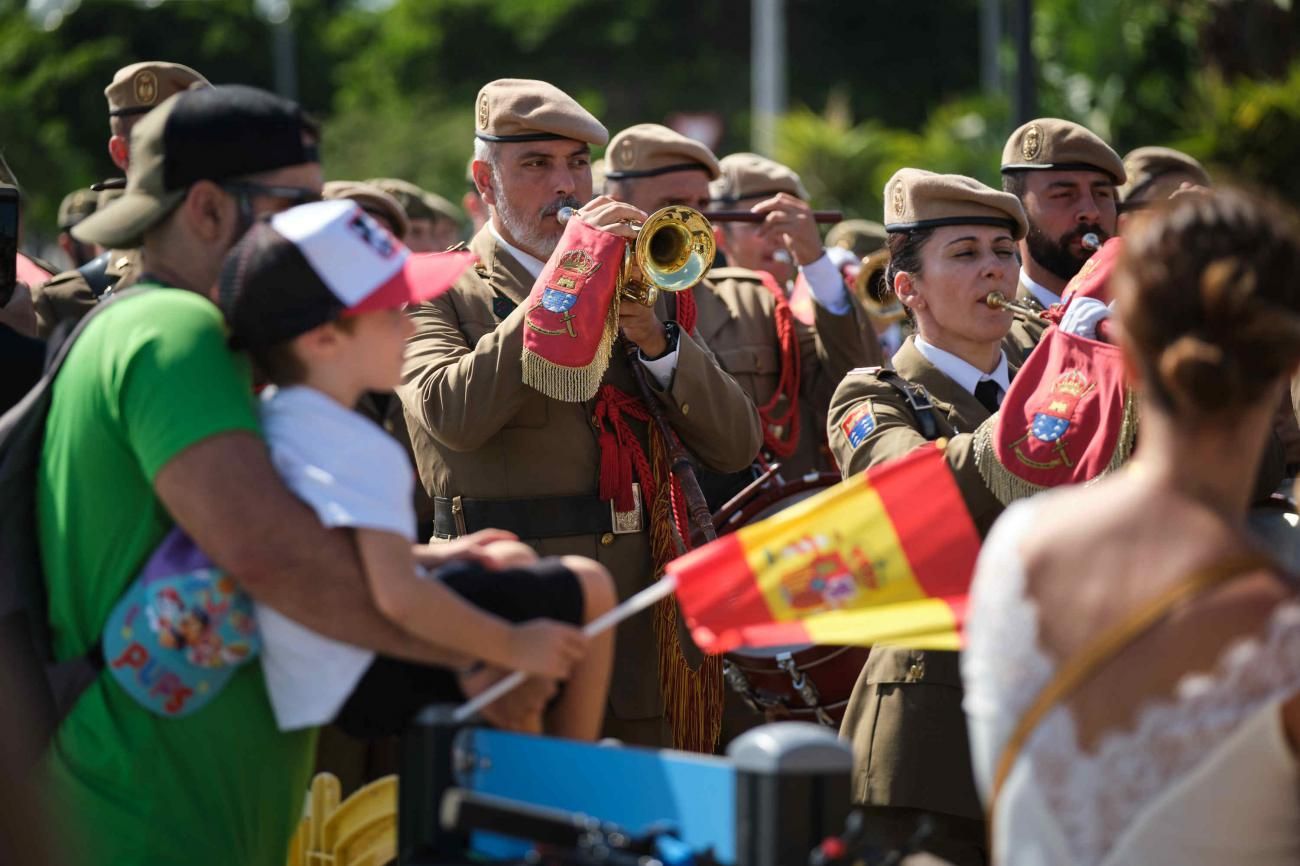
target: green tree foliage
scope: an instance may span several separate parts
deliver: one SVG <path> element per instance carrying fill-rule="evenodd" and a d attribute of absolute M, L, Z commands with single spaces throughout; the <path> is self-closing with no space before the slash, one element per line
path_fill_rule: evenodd
<path fill-rule="evenodd" d="M 400 174 L 455 199 L 464 188 L 465 163 L 471 151 L 473 97 L 484 81 L 507 76 L 542 78 L 568 90 L 615 131 L 633 123 L 664 120 L 674 112 L 716 112 L 724 123 L 723 153 L 749 148 L 751 3 L 739 0 L 395 0 L 292 0 L 300 101 L 325 121 L 326 174 L 332 178 Z M 1041 113 L 1076 118 L 1110 139 L 1118 149 L 1183 141 L 1225 169 L 1290 190 L 1297 79 L 1286 73 L 1300 43 L 1300 14 L 1290 0 L 1035 0 Z M 800 171 L 819 204 L 875 218 L 884 180 L 902 164 L 965 173 L 996 184 L 998 154 L 1012 121 L 1005 100 L 971 96 L 978 90 L 978 0 L 854 0 L 786 0 L 791 113 L 780 126 L 778 156 Z M 142 59 L 169 59 L 193 65 L 215 82 L 273 87 L 272 32 L 250 0 L 86 0 L 54 30 L 45 31 L 28 19 L 19 0 L 0 0 L 0 147 L 26 186 L 29 233 L 51 235 L 56 205 L 66 191 L 116 173 L 107 156 L 103 89 L 117 67 Z"/>
<path fill-rule="evenodd" d="M 1192 101 L 1197 107 L 1183 147 L 1203 160 L 1216 177 L 1270 189 L 1300 206 L 1300 64 L 1292 66 L 1287 77 L 1277 81 L 1258 81 L 1242 78 L 1230 83 L 1217 74 L 1207 76 L 1198 86 L 1197 97 Z"/>

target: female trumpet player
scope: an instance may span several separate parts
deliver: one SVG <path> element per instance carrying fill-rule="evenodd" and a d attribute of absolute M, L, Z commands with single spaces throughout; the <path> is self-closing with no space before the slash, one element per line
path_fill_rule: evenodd
<path fill-rule="evenodd" d="M 885 186 L 885 223 L 891 257 L 885 281 L 910 312 L 916 329 L 893 357 L 894 371 L 857 370 L 842 381 L 832 399 L 828 432 L 832 450 L 845 476 L 904 454 L 928 440 L 948 437 L 946 454 L 976 525 L 984 532 L 1002 508 L 976 471 L 971 432 L 995 411 L 1019 362 L 1002 348 L 1012 322 L 1012 312 L 987 306 L 986 297 L 994 291 L 1013 297 L 1019 280 L 1015 243 L 1027 233 L 1026 217 L 1017 198 L 965 177 L 905 168 L 896 173 Z M 970 768 L 956 653 L 874 647 L 856 685 L 841 730 L 852 742 L 855 760 L 853 798 L 866 806 L 866 818 L 885 846 L 900 845 L 914 833 L 921 814 L 932 815 L 937 827 L 926 848 L 955 864 L 984 864 L 985 830 Z"/>

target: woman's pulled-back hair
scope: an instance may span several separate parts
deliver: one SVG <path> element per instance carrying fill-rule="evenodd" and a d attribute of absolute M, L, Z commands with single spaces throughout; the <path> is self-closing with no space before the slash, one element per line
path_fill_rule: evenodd
<path fill-rule="evenodd" d="M 1157 405 L 1174 414 L 1193 417 L 1225 416 L 1261 400 L 1300 357 L 1300 224 L 1290 210 L 1275 202 L 1235 189 L 1222 189 L 1210 195 L 1181 195 L 1133 226 L 1112 282 L 1129 348 Z"/>
<path fill-rule="evenodd" d="M 883 303 L 894 297 L 894 281 L 897 274 L 903 271 L 919 277 L 922 268 L 921 251 L 928 240 L 933 236 L 935 228 L 924 228 L 909 231 L 891 232 L 887 235 L 887 245 L 890 252 L 890 259 L 882 280 L 873 293 L 873 299 Z M 914 314 L 910 307 L 903 305 L 909 320 L 914 320 Z M 875 298 L 877 291 L 880 296 Z"/>

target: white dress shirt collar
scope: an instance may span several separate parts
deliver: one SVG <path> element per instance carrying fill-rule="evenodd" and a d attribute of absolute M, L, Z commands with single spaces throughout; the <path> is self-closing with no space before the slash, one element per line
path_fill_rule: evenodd
<path fill-rule="evenodd" d="M 544 262 L 521 250 L 503 239 L 494 224 L 489 223 L 490 232 L 496 241 L 500 245 L 516 259 L 535 280 L 540 276 L 545 266 Z"/>
<path fill-rule="evenodd" d="M 1051 291 L 1032 279 L 1022 267 L 1020 274 L 1020 280 L 1029 292 L 1045 309 L 1061 302 L 1061 296 Z"/>
<path fill-rule="evenodd" d="M 985 373 L 958 356 L 930 344 L 919 335 L 914 338 L 914 344 L 921 355 L 942 373 L 973 395 L 979 382 L 986 379 L 994 381 L 1002 390 L 1004 396 L 1009 387 L 1009 368 L 1006 353 L 1000 351 L 998 364 L 991 373 Z"/>

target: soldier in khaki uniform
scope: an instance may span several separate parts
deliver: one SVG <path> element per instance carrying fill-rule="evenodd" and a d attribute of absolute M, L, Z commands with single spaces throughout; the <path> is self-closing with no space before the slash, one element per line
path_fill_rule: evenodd
<path fill-rule="evenodd" d="M 410 182 L 395 178 L 375 178 L 366 182 L 371 185 L 377 187 L 395 199 L 404 210 L 409 226 L 404 242 L 413 252 L 437 252 L 444 251 L 460 242 L 463 216 L 458 209 L 443 197 L 423 189 Z"/>
<path fill-rule="evenodd" d="M 863 337 L 864 313 L 850 298 L 838 270 L 820 274 L 828 283 L 818 289 L 845 306 L 840 315 L 815 302 L 815 327 L 790 319 L 798 355 L 788 360 L 799 365 L 799 430 L 793 431 L 789 422 L 778 426 L 771 419 L 787 414 L 788 397 L 779 397 L 772 408 L 762 411 L 766 437 L 779 443 L 797 436 L 789 458 L 766 451 L 767 459 L 781 462 L 784 476 L 791 479 L 827 465 L 818 459 L 830 394 L 847 370 L 878 360 Z M 716 268 L 694 290 L 699 334 L 724 369 L 733 376 L 758 407 L 766 407 L 777 394 L 784 364 L 776 320 L 776 307 L 785 300 L 763 284 L 761 274 L 738 267 Z M 704 210 L 710 201 L 709 183 L 722 175 L 717 159 L 706 146 L 659 124 L 638 124 L 615 135 L 607 151 L 606 189 L 609 195 L 649 213 L 674 203 Z M 706 486 L 712 507 L 718 507 L 754 477 L 748 471 L 737 478 L 710 477 Z M 772 221 L 811 235 L 811 243 L 820 244 L 815 223 L 772 215 Z M 752 171 L 736 175 L 735 184 L 780 185 L 786 177 L 772 178 Z M 787 205 L 792 212 L 807 213 L 808 206 L 801 201 Z"/>
<path fill-rule="evenodd" d="M 1093 253 L 1082 246 L 1082 235 L 1093 232 L 1103 242 L 1118 232 L 1117 187 L 1126 181 L 1126 169 L 1118 154 L 1095 134 L 1075 122 L 1052 118 L 1041 118 L 1026 123 L 1013 132 L 1004 146 L 1001 169 L 1004 190 L 1018 197 L 1029 221 L 1029 232 L 1020 245 L 1022 266 L 1016 299 L 1040 311 L 1059 302 L 1066 285 Z M 1045 328 L 1041 324 L 1017 320 L 1012 329 L 1012 339 L 1026 351 L 1036 345 Z"/>
<path fill-rule="evenodd" d="M 708 282 L 711 298 L 698 291 L 701 333 L 727 369 L 739 378 L 761 406 L 772 398 L 782 368 L 776 335 L 770 330 L 777 306 L 789 306 L 800 368 L 798 400 L 799 433 L 793 454 L 780 459 L 786 479 L 814 471 L 835 469 L 822 439 L 831 395 L 848 370 L 882 361 L 879 344 L 866 338 L 870 327 L 865 310 L 848 289 L 842 274 L 823 245 L 802 181 L 790 168 L 755 154 L 740 153 L 727 156 L 718 163 L 720 175 L 709 187 L 712 205 L 767 214 L 763 224 L 720 223 L 719 239 L 729 265 L 711 270 Z M 761 316 L 766 323 L 760 331 L 744 325 L 746 307 L 754 308 L 752 321 Z M 787 439 L 789 423 L 776 427 L 769 423 L 768 438 Z M 768 414 L 780 418 L 786 407 L 783 400 Z M 801 298 L 790 292 L 796 282 L 807 293 Z"/>
<path fill-rule="evenodd" d="M 579 554 L 598 560 L 612 573 L 624 599 L 654 579 L 648 518 L 642 502 L 637 514 L 613 514 L 610 501 L 598 497 L 602 466 L 601 431 L 594 401 L 571 403 L 551 399 L 523 384 L 522 353 L 526 298 L 563 232 L 554 215 L 561 206 L 577 206 L 591 197 L 590 146 L 607 142 L 606 129 L 570 97 L 545 82 L 506 79 L 486 84 L 477 99 L 475 179 L 493 216 L 468 246 L 481 260 L 449 293 L 412 311 L 417 333 L 410 339 L 403 385 L 399 389 L 422 483 L 435 500 L 435 540 L 493 526 L 513 531 L 544 555 Z M 662 296 L 654 309 L 624 301 L 619 323 L 628 340 L 638 346 L 636 362 L 628 359 L 622 339 L 616 343 L 603 383 L 637 396 L 632 363 L 642 364 L 664 416 L 701 464 L 723 472 L 746 467 L 761 444 L 758 414 L 745 392 L 718 365 L 701 342 L 669 320 L 672 301 Z M 659 653 L 651 611 L 620 624 L 606 733 L 632 743 L 662 746 L 672 742 L 659 682 Z M 576 217 L 629 237 L 633 232 L 616 220 L 645 218 L 636 208 L 600 198 Z M 624 415 L 637 445 L 650 455 L 646 425 Z"/>
<path fill-rule="evenodd" d="M 73 267 L 80 267 L 98 255 L 98 247 L 92 244 L 85 244 L 73 238 L 70 232 L 73 226 L 96 210 L 99 194 L 91 188 L 77 189 L 65 196 L 60 205 L 57 216 L 60 233 L 57 240 L 60 248 L 72 263 Z"/>
<path fill-rule="evenodd" d="M 60 323 L 77 321 L 89 311 L 106 291 L 133 285 L 141 275 L 138 250 L 107 250 L 79 268 L 60 273 L 43 284 L 33 287 L 32 294 L 40 336 L 48 337 Z M 129 138 L 131 129 L 142 116 L 174 94 L 195 86 L 210 86 L 208 81 L 196 71 L 180 64 L 157 61 L 149 61 L 130 65 L 118 70 L 105 92 L 108 104 L 111 135 L 107 145 L 113 162 L 124 172 L 128 169 L 130 157 Z"/>
<path fill-rule="evenodd" d="M 1211 178 L 1200 162 L 1190 155 L 1171 148 L 1155 146 L 1136 148 L 1124 156 L 1123 161 L 1127 176 L 1126 180 L 1117 191 L 1122 227 L 1124 214 L 1145 208 L 1157 202 L 1168 200 L 1173 194 L 1186 187 L 1208 188 L 1212 186 Z"/>
<path fill-rule="evenodd" d="M 398 239 L 404 242 L 410 228 L 410 224 L 405 210 L 396 198 L 372 183 L 347 180 L 335 180 L 325 183 L 322 192 L 322 199 L 328 200 L 339 199 L 348 199 L 355 202 L 368 214 L 376 219 Z"/>
<path fill-rule="evenodd" d="M 978 529 L 985 533 L 1002 508 L 976 470 L 972 432 L 995 412 L 1017 368 L 1003 345 L 1012 320 L 1009 312 L 987 308 L 982 299 L 991 291 L 1012 292 L 1017 276 L 1016 245 L 1028 228 L 1018 199 L 965 177 L 902 168 L 885 186 L 885 218 L 892 258 L 885 279 L 916 317 L 917 330 L 893 358 L 895 371 L 865 370 L 852 372 L 837 389 L 831 407 L 829 435 L 833 451 L 846 475 L 900 457 L 928 440 L 947 437 L 946 456 Z M 986 863 L 983 813 L 974 787 L 963 713 L 958 653 L 874 646 L 851 696 L 840 732 L 854 750 L 853 798 L 864 806 L 871 829 L 890 847 L 909 838 L 923 812 L 935 817 L 937 831 L 928 849 L 958 865 Z"/>

